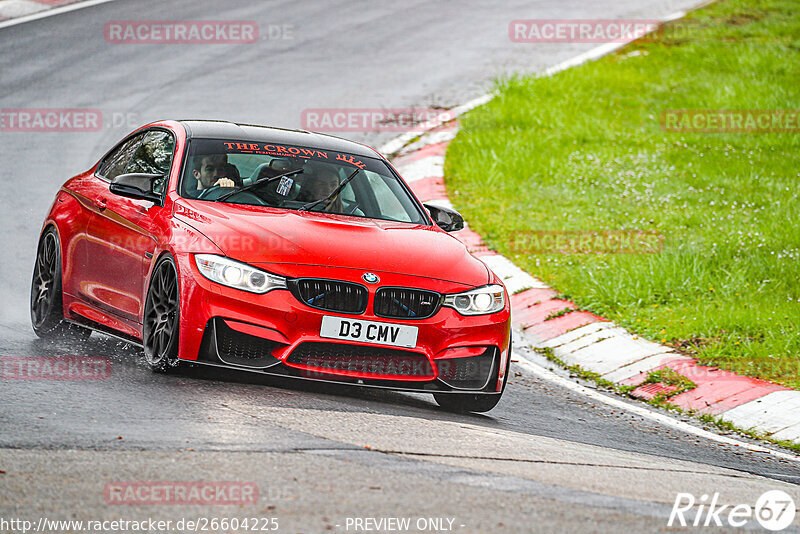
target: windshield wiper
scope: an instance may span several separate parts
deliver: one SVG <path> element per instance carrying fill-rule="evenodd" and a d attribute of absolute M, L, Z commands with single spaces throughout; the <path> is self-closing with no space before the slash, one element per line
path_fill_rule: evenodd
<path fill-rule="evenodd" d="M 223 195 L 216 199 L 217 203 L 223 201 L 239 193 L 252 189 L 257 186 L 268 183 L 281 178 L 295 175 L 303 172 L 303 168 L 301 168 L 271 177 L 263 177 L 250 184 L 249 184 L 229 193 Z"/>
<path fill-rule="evenodd" d="M 311 202 L 300 207 L 297 211 L 307 211 L 322 203 L 326 203 L 326 207 L 343 189 L 360 171 L 362 169 L 357 169 L 346 178 L 327 196 L 321 199 Z"/>

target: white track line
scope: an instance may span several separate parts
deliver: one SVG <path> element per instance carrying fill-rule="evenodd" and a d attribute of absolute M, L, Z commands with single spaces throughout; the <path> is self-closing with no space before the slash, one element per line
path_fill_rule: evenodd
<path fill-rule="evenodd" d="M 0 22 L 0 29 L 17 25 L 73 11 L 84 8 L 102 4 L 114 1 L 115 0 L 86 0 L 86 1 L 54 8 L 45 10 L 28 15 L 11 19 L 6 21 Z"/>
<path fill-rule="evenodd" d="M 523 354 L 515 350 L 513 352 L 517 360 L 516 365 L 539 377 L 613 407 L 626 410 L 669 427 L 707 439 L 728 445 L 739 447 L 754 452 L 768 454 L 783 459 L 800 462 L 800 456 L 795 455 L 748 443 L 707 431 L 669 416 L 616 398 L 567 379 L 527 359 Z"/>
<path fill-rule="evenodd" d="M 421 125 L 419 129 L 428 130 L 433 129 L 443 124 L 452 120 L 456 117 L 481 105 L 488 103 L 494 96 L 492 93 L 487 93 L 445 112 Z M 389 141 L 380 148 L 379 152 L 383 154 L 394 154 L 398 152 L 413 139 L 420 136 L 419 131 L 415 132 L 407 132 Z"/>
<path fill-rule="evenodd" d="M 398 167 L 398 172 L 400 172 L 406 182 L 411 183 L 426 178 L 443 176 L 444 156 L 428 156 L 407 164 Z"/>

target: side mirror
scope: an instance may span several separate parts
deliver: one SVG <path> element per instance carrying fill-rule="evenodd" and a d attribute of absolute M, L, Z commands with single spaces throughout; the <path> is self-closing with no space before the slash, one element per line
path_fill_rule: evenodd
<path fill-rule="evenodd" d="M 435 224 L 447 232 L 452 232 L 460 230 L 464 228 L 464 219 L 457 211 L 441 206 L 430 204 L 423 204 L 430 213 Z"/>
<path fill-rule="evenodd" d="M 161 194 L 155 192 L 153 186 L 156 180 L 164 179 L 163 175 L 156 174 L 130 173 L 120 175 L 115 178 L 109 187 L 110 192 L 123 197 L 145 200 L 159 204 L 161 201 Z"/>

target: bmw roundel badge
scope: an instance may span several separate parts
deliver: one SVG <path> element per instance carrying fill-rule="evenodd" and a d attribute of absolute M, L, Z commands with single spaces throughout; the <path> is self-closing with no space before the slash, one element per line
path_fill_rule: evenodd
<path fill-rule="evenodd" d="M 362 279 L 366 282 L 371 284 L 375 284 L 379 281 L 379 277 L 375 274 L 373 273 L 367 272 L 362 275 Z"/>

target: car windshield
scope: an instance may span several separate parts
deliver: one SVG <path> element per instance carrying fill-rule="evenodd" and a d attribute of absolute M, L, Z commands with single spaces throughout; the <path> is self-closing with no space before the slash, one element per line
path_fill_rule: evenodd
<path fill-rule="evenodd" d="M 305 210 L 426 225 L 426 220 L 404 186 L 384 162 L 379 159 L 321 149 L 259 142 L 230 141 L 214 139 L 196 139 L 191 142 L 180 188 L 181 196 L 200 200 L 271 207 L 293 210 Z"/>

